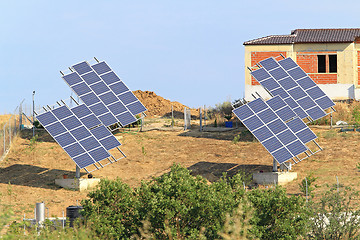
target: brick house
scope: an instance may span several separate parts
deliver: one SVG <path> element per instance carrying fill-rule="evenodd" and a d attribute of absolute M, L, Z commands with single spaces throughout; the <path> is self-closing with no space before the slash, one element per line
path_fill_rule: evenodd
<path fill-rule="evenodd" d="M 298 29 L 294 30 L 288 35 L 273 35 L 244 42 L 245 50 L 245 99 L 252 100 L 251 94 L 257 92 L 265 97 L 269 96 L 266 92 L 250 74 L 248 67 L 254 67 L 256 63 L 269 57 L 277 57 L 277 60 L 281 59 L 280 53 L 286 57 L 290 57 L 300 65 L 329 97 L 335 100 L 355 99 L 360 100 L 360 29 Z"/>

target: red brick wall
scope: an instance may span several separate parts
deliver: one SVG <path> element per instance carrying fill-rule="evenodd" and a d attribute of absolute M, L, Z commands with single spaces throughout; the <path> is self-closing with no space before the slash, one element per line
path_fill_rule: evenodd
<path fill-rule="evenodd" d="M 360 38 L 357 38 L 355 41 L 356 44 L 360 44 Z"/>
<path fill-rule="evenodd" d="M 329 60 L 327 56 L 326 58 L 326 71 L 327 73 L 323 73 L 316 74 L 318 71 L 317 59 L 317 55 L 332 54 L 336 54 L 336 51 L 331 51 L 327 52 L 297 52 L 297 60 L 296 60 L 299 66 L 318 84 L 336 84 L 337 82 L 337 74 L 335 73 L 329 73 Z"/>
<path fill-rule="evenodd" d="M 281 54 L 286 57 L 286 52 L 251 52 L 251 66 L 255 66 L 256 64 L 257 63 L 261 61 L 270 57 L 279 57 L 280 55 Z M 254 79 L 256 78 L 251 77 L 251 85 L 259 85 L 259 83 Z"/>

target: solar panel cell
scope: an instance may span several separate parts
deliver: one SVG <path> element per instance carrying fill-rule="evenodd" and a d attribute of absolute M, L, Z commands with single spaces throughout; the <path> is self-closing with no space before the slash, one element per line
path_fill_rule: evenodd
<path fill-rule="evenodd" d="M 54 137 L 61 134 L 66 132 L 66 130 L 62 125 L 61 123 L 57 122 L 54 123 L 50 125 L 46 126 L 46 130 Z"/>
<path fill-rule="evenodd" d="M 119 121 L 109 112 L 103 115 L 99 116 L 98 117 L 99 119 L 105 126 L 109 126 L 117 123 Z"/>
<path fill-rule="evenodd" d="M 110 157 L 110 154 L 102 147 L 95 149 L 89 152 L 90 156 L 97 162 L 98 162 L 107 158 Z"/>
<path fill-rule="evenodd" d="M 296 108 L 293 109 L 293 110 L 296 114 L 298 116 L 302 119 L 307 118 L 308 116 L 307 114 L 302 108 L 298 107 Z"/>
<path fill-rule="evenodd" d="M 276 152 L 272 153 L 272 154 L 276 161 L 280 164 L 292 158 L 292 156 L 290 152 L 284 147 L 279 149 Z"/>
<path fill-rule="evenodd" d="M 290 130 L 286 130 L 282 132 L 277 135 L 278 139 L 285 145 L 286 145 L 297 140 L 297 138 Z"/>
<path fill-rule="evenodd" d="M 257 116 L 253 116 L 247 119 L 242 121 L 245 126 L 251 131 L 253 131 L 258 128 L 262 126 L 263 124 Z"/>
<path fill-rule="evenodd" d="M 288 76 L 288 74 L 281 68 L 277 68 L 271 71 L 270 70 L 270 74 L 277 80 L 280 80 Z"/>
<path fill-rule="evenodd" d="M 259 98 L 247 104 L 255 113 L 257 113 L 266 109 L 267 108 L 268 108 L 264 101 L 261 99 Z"/>
<path fill-rule="evenodd" d="M 294 100 L 290 97 L 286 98 L 284 98 L 284 102 L 288 105 L 291 106 L 289 107 L 293 109 L 299 106 L 298 105 L 295 101 L 296 100 Z"/>
<path fill-rule="evenodd" d="M 80 104 L 82 105 L 79 105 L 75 107 L 71 108 L 71 110 L 78 118 L 82 118 L 91 114 L 91 112 L 85 104 Z"/>
<path fill-rule="evenodd" d="M 276 114 L 284 121 L 287 121 L 294 117 L 296 117 L 296 114 L 291 110 L 289 106 L 287 106 L 283 107 L 284 108 L 278 110 L 277 112 L 276 110 Z"/>
<path fill-rule="evenodd" d="M 293 78 L 287 77 L 279 81 L 279 84 L 286 90 L 292 89 L 293 88 L 299 85 L 292 79 Z"/>
<path fill-rule="evenodd" d="M 300 87 L 296 87 L 292 89 L 287 92 L 296 100 L 298 100 L 306 96 L 307 96 L 307 95 L 304 90 L 303 91 Z M 300 105 L 303 107 L 301 104 Z"/>
<path fill-rule="evenodd" d="M 270 76 L 263 68 L 259 68 L 261 69 L 258 69 L 254 71 L 251 72 L 251 74 L 256 80 L 260 82 L 268 78 L 270 78 Z"/>
<path fill-rule="evenodd" d="M 263 111 L 259 113 L 258 112 L 258 117 L 266 124 L 276 119 L 277 119 L 277 117 L 275 113 L 271 110 L 269 109 L 267 109 Z"/>
<path fill-rule="evenodd" d="M 78 74 L 79 73 L 74 72 L 72 73 L 71 73 L 62 77 L 65 81 L 70 87 L 81 82 L 82 82 L 82 80 Z"/>
<path fill-rule="evenodd" d="M 292 120 L 286 123 L 286 124 L 295 134 L 300 131 L 306 128 L 308 128 L 305 124 L 300 118 L 297 117 Z"/>
<path fill-rule="evenodd" d="M 106 86 L 104 82 L 101 81 L 101 82 L 96 83 L 92 85 L 91 86 L 92 90 L 98 95 L 102 94 L 111 90 Z"/>
<path fill-rule="evenodd" d="M 95 105 L 89 107 L 92 112 L 97 116 L 99 116 L 108 112 L 109 112 L 105 105 L 101 102 L 100 102 L 96 104 L 93 104 Z"/>
<path fill-rule="evenodd" d="M 100 63 L 95 64 L 91 66 L 95 71 L 98 75 L 104 74 L 105 73 L 111 71 L 110 67 L 104 62 L 100 62 Z"/>
<path fill-rule="evenodd" d="M 72 86 L 73 91 L 80 97 L 80 96 L 88 93 L 92 91 L 91 90 L 87 85 L 86 83 L 82 82 L 82 83 Z"/>
<path fill-rule="evenodd" d="M 288 71 L 289 75 L 295 80 L 298 80 L 302 78 L 307 76 L 307 74 L 299 67 L 297 67 Z"/>
<path fill-rule="evenodd" d="M 92 71 L 92 70 L 87 62 L 81 62 L 81 63 L 74 65 L 73 66 L 73 67 L 75 70 L 76 71 L 81 75 L 90 71 Z"/>
<path fill-rule="evenodd" d="M 273 137 L 267 140 L 262 143 L 265 148 L 271 153 L 279 149 L 283 146 L 279 140 L 275 137 Z"/>
<path fill-rule="evenodd" d="M 74 116 L 72 116 L 70 117 L 65 119 L 60 122 L 69 130 L 73 130 L 72 129 L 82 126 L 81 122 Z"/>
<path fill-rule="evenodd" d="M 81 127 L 75 129 L 69 132 L 75 137 L 75 139 L 79 141 L 83 139 L 91 136 L 90 132 L 85 127 L 81 126 Z"/>
<path fill-rule="evenodd" d="M 104 105 L 110 105 L 116 102 L 118 102 L 118 98 L 116 97 L 114 93 L 110 92 L 108 92 L 104 94 L 99 96 L 101 100 L 106 104 Z"/>
<path fill-rule="evenodd" d="M 98 127 L 90 130 L 90 131 L 96 138 L 96 139 L 100 140 L 109 136 L 112 136 L 112 133 L 104 126 L 100 126 Z"/>
<path fill-rule="evenodd" d="M 114 83 L 121 81 L 114 72 L 111 72 L 101 75 L 101 77 L 108 86 Z"/>
<path fill-rule="evenodd" d="M 264 126 L 260 128 L 259 129 L 254 131 L 253 133 L 256 138 L 261 142 L 266 141 L 264 140 L 268 139 L 274 135 L 270 132 L 270 130 L 265 126 Z"/>
<path fill-rule="evenodd" d="M 80 142 L 81 146 L 87 151 L 90 151 L 101 146 L 99 142 L 93 137 L 90 137 L 85 139 L 81 141 Z"/>
<path fill-rule="evenodd" d="M 325 116 L 326 116 L 326 114 L 320 107 L 316 106 L 317 107 L 314 107 L 310 109 L 306 110 L 307 114 L 314 120 L 320 119 L 321 118 Z"/>
<path fill-rule="evenodd" d="M 73 158 L 81 154 L 85 153 L 85 150 L 79 145 L 81 144 L 75 143 L 66 147 L 64 147 L 64 150 L 68 153 L 71 158 Z"/>
<path fill-rule="evenodd" d="M 112 104 L 107 106 L 109 109 L 115 116 L 125 112 L 128 111 L 125 106 L 125 104 L 124 106 L 121 102 L 117 101 L 119 102 L 116 102 Z"/>
<path fill-rule="evenodd" d="M 95 163 L 93 159 L 91 158 L 89 154 L 85 153 L 83 154 L 78 156 L 72 159 L 76 162 L 75 163 L 80 167 L 78 168 L 84 168 Z"/>
<path fill-rule="evenodd" d="M 127 106 L 127 107 L 129 110 L 133 115 L 137 115 L 138 114 L 146 111 L 147 110 L 140 101 L 138 101 L 138 100 L 128 105 Z"/>
<path fill-rule="evenodd" d="M 305 144 L 311 141 L 316 139 L 317 137 L 314 132 L 313 132 L 308 127 L 302 130 L 297 133 L 296 134 L 299 139 Z"/>
<path fill-rule="evenodd" d="M 279 65 L 275 59 L 273 58 L 267 58 L 267 59 L 260 61 L 260 64 L 268 71 L 269 71 L 275 68 L 279 67 Z"/>
<path fill-rule="evenodd" d="M 126 92 L 120 95 L 118 95 L 119 99 L 121 100 L 123 104 L 127 105 L 131 103 L 136 101 L 137 99 L 131 91 L 127 91 L 129 92 Z"/>
<path fill-rule="evenodd" d="M 84 125 L 89 129 L 94 127 L 100 125 L 101 123 L 97 117 L 96 118 L 94 114 L 92 114 L 87 116 L 82 119 L 81 120 Z"/>
<path fill-rule="evenodd" d="M 52 113 L 60 120 L 66 118 L 73 115 L 72 114 L 72 113 L 66 106 L 62 106 L 52 110 Z"/>
<path fill-rule="evenodd" d="M 275 134 L 277 134 L 287 129 L 286 125 L 280 120 L 278 119 L 268 124 L 269 129 Z"/>
<path fill-rule="evenodd" d="M 324 110 L 325 110 L 335 105 L 333 101 L 327 96 L 325 96 L 316 100 L 314 101 Z"/>
<path fill-rule="evenodd" d="M 254 114 L 252 110 L 250 109 L 248 105 L 243 105 L 233 110 L 233 113 L 242 121 L 247 118 L 253 115 Z"/>
<path fill-rule="evenodd" d="M 121 94 L 125 92 L 129 91 L 129 90 L 125 84 L 121 81 L 120 81 L 118 82 L 117 82 L 109 86 L 112 91 L 117 95 Z"/>
<path fill-rule="evenodd" d="M 88 85 L 91 85 L 97 82 L 101 81 L 101 80 L 98 75 L 94 72 L 93 71 L 88 73 L 87 73 L 81 76 Z"/>
<path fill-rule="evenodd" d="M 106 150 L 110 150 L 115 148 L 121 146 L 120 142 L 113 136 L 110 136 L 102 140 L 100 140 L 100 143 L 104 146 Z"/>
<path fill-rule="evenodd" d="M 276 96 L 272 98 L 266 101 L 266 102 L 270 107 L 273 111 L 275 111 L 286 106 L 286 103 L 282 100 L 280 96 Z"/>
<path fill-rule="evenodd" d="M 80 97 L 83 102 L 88 106 L 90 106 L 96 103 L 100 102 L 100 100 L 95 94 L 91 92 L 91 93 L 84 95 Z"/>
<path fill-rule="evenodd" d="M 310 96 L 313 100 L 315 100 L 324 96 L 325 96 L 325 94 L 318 86 L 314 86 L 316 87 L 311 88 L 306 91 Z"/>
<path fill-rule="evenodd" d="M 270 79 L 267 79 L 259 83 L 262 85 L 262 86 L 270 91 L 280 87 L 280 85 L 272 78 L 268 78 Z"/>
<path fill-rule="evenodd" d="M 63 149 L 64 147 L 74 143 L 77 141 L 72 137 L 72 135 L 66 132 L 66 133 L 59 135 L 53 138 L 55 138 L 55 139 L 59 144 Z"/>
<path fill-rule="evenodd" d="M 316 106 L 315 102 L 309 97 L 308 96 L 299 100 L 298 101 L 298 102 L 302 107 L 305 111 L 306 110 L 308 109 Z"/>
<path fill-rule="evenodd" d="M 296 140 L 296 141 L 286 146 L 293 155 L 296 156 L 302 153 L 303 153 L 308 150 L 306 146 L 299 140 Z"/>
<path fill-rule="evenodd" d="M 36 117 L 41 124 L 42 126 L 46 126 L 53 123 L 57 121 L 57 120 L 54 115 L 50 112 L 47 112 L 40 114 L 36 116 Z"/>
<path fill-rule="evenodd" d="M 305 90 L 306 90 L 315 86 L 316 86 L 316 84 L 310 77 L 306 77 L 304 78 L 303 78 L 299 80 L 297 80 L 297 83 Z"/>
<path fill-rule="evenodd" d="M 298 66 L 291 58 L 287 58 L 279 61 L 278 62 L 284 69 L 288 71 L 289 70 Z"/>
<path fill-rule="evenodd" d="M 270 91 L 273 96 L 279 96 L 283 98 L 284 99 L 288 97 L 289 95 L 285 90 L 281 88 L 278 88 Z"/>
<path fill-rule="evenodd" d="M 138 120 L 129 112 L 126 112 L 121 114 L 116 116 L 116 117 L 123 127 L 127 125 L 136 121 Z"/>

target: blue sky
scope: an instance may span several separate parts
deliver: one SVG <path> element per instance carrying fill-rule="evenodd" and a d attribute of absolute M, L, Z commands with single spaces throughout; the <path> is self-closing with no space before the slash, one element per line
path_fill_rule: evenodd
<path fill-rule="evenodd" d="M 178 101 L 191 107 L 197 107 L 203 105 L 212 106 L 229 98 L 234 99 L 242 97 L 244 90 L 244 41 L 273 34 L 289 34 L 291 30 L 298 28 L 360 28 L 358 13 L 360 2 L 356 1 L 261 1 L 245 1 L 185 0 L 179 1 L 159 0 L 117 1 L 113 0 L 97 1 L 27 1 L 0 1 L 0 79 L 1 83 L 0 100 L 0 113 L 12 112 L 24 98 L 27 104 L 31 104 L 32 90 L 36 91 L 35 100 L 37 105 L 53 105 L 57 100 L 69 98 L 71 91 L 62 79 L 59 72 L 78 62 L 96 57 L 100 60 L 105 60 L 132 90 L 148 90 L 172 101 Z"/>

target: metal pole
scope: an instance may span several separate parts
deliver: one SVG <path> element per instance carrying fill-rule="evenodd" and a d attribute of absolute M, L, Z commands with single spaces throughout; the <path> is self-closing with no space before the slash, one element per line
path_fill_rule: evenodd
<path fill-rule="evenodd" d="M 336 176 L 337 184 L 337 192 L 339 192 L 339 183 L 338 176 Z"/>
<path fill-rule="evenodd" d="M 80 169 L 76 164 L 76 172 L 75 176 L 78 180 L 80 177 Z"/>
<path fill-rule="evenodd" d="M 33 138 L 35 135 L 35 129 L 34 122 L 35 120 L 34 119 L 35 105 L 34 99 L 35 91 L 34 90 L 32 96 L 33 106 L 32 119 L 33 117 L 32 121 L 33 119 Z"/>
<path fill-rule="evenodd" d="M 36 214 L 35 216 L 36 222 L 40 227 L 42 224 L 45 220 L 45 203 L 43 202 L 39 203 L 36 203 Z"/>
<path fill-rule="evenodd" d="M 332 129 L 333 124 L 333 120 L 332 111 L 330 114 L 330 129 Z"/>
<path fill-rule="evenodd" d="M 277 164 L 277 160 L 276 162 L 275 158 L 273 158 L 273 170 L 271 171 L 276 172 L 278 172 Z"/>
<path fill-rule="evenodd" d="M 200 114 L 200 132 L 202 132 L 203 131 L 202 126 L 202 109 L 200 106 L 199 110 L 200 110 L 199 116 Z"/>
<path fill-rule="evenodd" d="M 187 128 L 186 114 L 186 107 L 184 107 L 184 130 L 188 129 Z"/>

